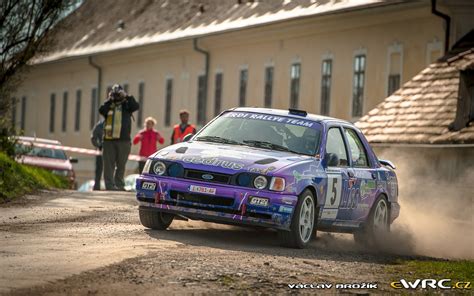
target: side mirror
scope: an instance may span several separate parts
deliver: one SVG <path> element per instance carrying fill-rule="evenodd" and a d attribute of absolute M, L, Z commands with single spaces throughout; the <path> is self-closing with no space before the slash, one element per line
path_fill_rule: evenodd
<path fill-rule="evenodd" d="M 187 135 L 183 137 L 183 142 L 187 142 L 195 135 L 193 134 L 187 134 Z"/>
<path fill-rule="evenodd" d="M 70 164 L 71 163 L 78 163 L 78 159 L 77 158 L 69 157 Z"/>
<path fill-rule="evenodd" d="M 387 160 L 379 159 L 379 161 L 382 165 L 387 166 L 393 169 L 396 169 L 396 167 L 391 161 Z"/>
<path fill-rule="evenodd" d="M 334 153 L 327 153 L 325 156 L 326 162 L 328 167 L 335 167 L 339 165 L 339 160 L 338 156 Z"/>

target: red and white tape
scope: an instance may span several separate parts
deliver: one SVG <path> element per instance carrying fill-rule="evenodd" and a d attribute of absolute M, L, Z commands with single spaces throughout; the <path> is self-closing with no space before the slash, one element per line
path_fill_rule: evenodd
<path fill-rule="evenodd" d="M 73 147 L 67 146 L 49 144 L 41 143 L 34 142 L 36 143 L 34 143 L 26 141 L 21 141 L 20 143 L 27 145 L 29 145 L 33 144 L 33 146 L 38 147 L 53 149 L 56 149 L 66 151 L 83 154 L 90 155 L 101 155 L 102 153 L 103 152 L 97 150 L 91 149 Z M 129 155 L 128 159 L 130 160 L 137 161 L 146 161 L 147 158 L 142 156 L 136 155 Z"/>

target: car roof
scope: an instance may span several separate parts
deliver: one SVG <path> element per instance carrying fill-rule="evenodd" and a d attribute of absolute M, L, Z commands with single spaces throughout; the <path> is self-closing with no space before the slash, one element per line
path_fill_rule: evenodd
<path fill-rule="evenodd" d="M 60 141 L 47 139 L 42 138 L 32 137 L 20 136 L 16 138 L 20 141 L 29 142 L 33 142 L 47 144 L 61 145 Z"/>
<path fill-rule="evenodd" d="M 266 108 L 254 107 L 239 107 L 235 108 L 229 109 L 225 111 L 231 111 L 252 112 L 269 114 L 273 115 L 290 117 L 300 119 L 306 119 L 318 122 L 326 123 L 330 122 L 334 122 L 354 126 L 353 123 L 340 119 L 326 116 L 308 113 L 304 116 L 293 114 L 291 114 L 289 110 L 277 109 Z M 306 112 L 302 110 L 298 110 L 298 111 Z"/>

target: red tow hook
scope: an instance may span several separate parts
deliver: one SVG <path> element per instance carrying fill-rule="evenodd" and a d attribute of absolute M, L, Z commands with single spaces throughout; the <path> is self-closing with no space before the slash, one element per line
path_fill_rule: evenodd
<path fill-rule="evenodd" d="M 241 216 L 244 216 L 246 212 L 246 205 L 244 202 L 241 208 Z"/>
<path fill-rule="evenodd" d="M 160 203 L 161 193 L 157 192 L 156 194 L 155 192 L 155 204 L 156 204 Z"/>

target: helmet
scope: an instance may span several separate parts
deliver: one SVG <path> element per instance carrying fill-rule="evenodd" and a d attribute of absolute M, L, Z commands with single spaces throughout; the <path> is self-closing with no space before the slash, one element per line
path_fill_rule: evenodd
<path fill-rule="evenodd" d="M 115 94 L 119 94 L 120 92 L 124 90 L 122 86 L 120 84 L 116 84 L 112 86 L 111 91 L 111 92 Z"/>

